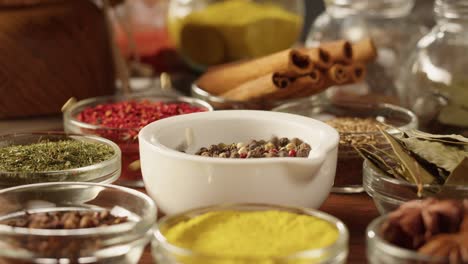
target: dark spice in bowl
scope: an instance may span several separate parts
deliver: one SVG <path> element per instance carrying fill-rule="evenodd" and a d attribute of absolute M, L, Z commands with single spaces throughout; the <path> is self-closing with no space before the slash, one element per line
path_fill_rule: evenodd
<path fill-rule="evenodd" d="M 374 118 L 342 117 L 336 117 L 325 122 L 335 128 L 340 133 L 339 152 L 337 169 L 334 186 L 337 191 L 340 188 L 350 186 L 362 186 L 362 166 L 363 158 L 356 152 L 355 148 L 365 145 L 375 145 L 383 148 L 388 147 L 381 143 L 385 141 L 379 132 L 379 127 L 383 127 L 383 124 L 378 121 Z"/>
<path fill-rule="evenodd" d="M 248 158 L 261 158 L 284 157 L 308 157 L 312 147 L 308 144 L 297 138 L 282 138 L 274 137 L 268 141 L 264 140 L 252 140 L 248 143 L 241 142 L 228 144 L 222 143 L 200 148 L 195 154 L 200 156 L 224 158 L 239 158 L 243 159 Z"/>
<path fill-rule="evenodd" d="M 348 147 L 357 146 L 365 144 L 376 144 L 379 130 L 378 128 L 383 126 L 383 124 L 373 118 L 342 117 L 336 117 L 325 122 L 335 128 L 340 134 L 340 147 Z M 379 139 L 382 139 L 381 135 Z"/>
<path fill-rule="evenodd" d="M 127 222 L 127 217 L 120 217 L 112 215 L 109 211 L 105 210 L 103 211 L 71 211 L 61 212 L 63 211 L 40 213 L 30 213 L 26 212 L 23 216 L 8 220 L 1 224 L 5 224 L 14 227 L 18 227 L 40 229 L 73 229 L 90 228 L 106 226 L 119 224 Z"/>
<path fill-rule="evenodd" d="M 468 257 L 467 253 L 468 251 L 468 200 L 438 200 L 433 198 L 429 198 L 425 200 L 416 200 L 408 202 L 402 205 L 395 211 L 389 214 L 387 218 L 383 223 L 380 231 L 383 238 L 388 242 L 396 246 L 415 251 L 426 256 L 447 258 L 450 261 L 445 263 L 468 263 Z"/>

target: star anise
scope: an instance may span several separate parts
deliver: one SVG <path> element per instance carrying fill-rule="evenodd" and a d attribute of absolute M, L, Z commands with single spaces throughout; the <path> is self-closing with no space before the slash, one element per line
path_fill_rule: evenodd
<path fill-rule="evenodd" d="M 433 237 L 423 246 L 418 250 L 418 252 L 428 256 L 437 257 L 441 257 L 448 258 L 450 264 L 457 264 L 468 263 L 468 233 L 464 232 L 453 234 L 441 234 Z"/>
<path fill-rule="evenodd" d="M 435 235 L 442 233 L 451 233 L 458 232 L 464 215 L 464 206 L 462 201 L 450 200 L 440 200 L 430 198 L 425 200 L 411 201 L 406 203 L 401 206 L 395 211 L 390 214 L 387 221 L 383 225 L 381 231 L 384 238 L 391 243 L 409 249 L 416 249 L 422 246 L 425 242 L 430 240 Z"/>

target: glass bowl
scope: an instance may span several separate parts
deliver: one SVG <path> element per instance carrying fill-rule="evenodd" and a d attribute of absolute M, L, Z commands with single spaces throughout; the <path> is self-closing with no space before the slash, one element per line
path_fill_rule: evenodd
<path fill-rule="evenodd" d="M 313 118 L 323 121 L 327 121 L 336 117 L 346 117 L 371 118 L 400 129 L 409 129 L 416 128 L 418 123 L 415 115 L 408 110 L 394 105 L 381 103 L 336 102 L 325 100 L 309 99 L 283 105 L 273 109 L 273 111 L 283 112 L 296 114 Z M 340 141 L 338 156 L 338 163 L 334 186 L 331 192 L 342 193 L 359 193 L 364 191 L 363 187 L 362 178 L 363 173 L 362 168 L 363 159 L 351 145 Z M 376 142 L 376 146 L 380 148 L 390 148 L 385 139 L 382 137 L 380 132 L 358 132 L 347 133 L 343 132 L 339 134 L 341 138 L 346 137 L 353 139 L 371 138 Z"/>
<path fill-rule="evenodd" d="M 444 258 L 439 258 L 423 255 L 415 251 L 399 247 L 389 243 L 382 238 L 380 232 L 382 225 L 388 216 L 381 216 L 371 222 L 368 226 L 366 233 L 367 234 L 366 238 L 367 250 L 366 248 L 367 259 L 370 264 L 409 264 L 413 263 L 424 264 L 446 264 L 451 262 L 448 259 Z"/>
<path fill-rule="evenodd" d="M 107 263 L 128 264 L 137 263 L 140 258 L 146 244 L 150 241 L 152 234 L 152 228 L 156 220 L 157 210 L 153 201 L 146 195 L 138 191 L 118 186 L 92 183 L 84 183 L 72 182 L 68 183 L 48 183 L 34 184 L 11 188 L 0 191 L 0 202 L 6 206 L 0 207 L 0 222 L 23 215 L 25 211 L 29 213 L 67 211 L 96 211 L 109 210 L 111 214 L 118 216 L 126 216 L 129 221 L 121 224 L 93 228 L 71 229 L 37 229 L 14 227 L 0 224 L 0 263 Z"/>
<path fill-rule="evenodd" d="M 168 14 L 168 22 L 169 34 L 177 49 L 185 61 L 196 70 L 203 71 L 206 67 L 242 59 L 247 59 L 266 55 L 289 48 L 297 43 L 301 35 L 303 26 L 305 12 L 303 0 L 255 0 L 251 1 L 227 0 L 170 0 Z M 265 5 L 254 10 L 250 8 L 259 4 Z M 239 6 L 239 2 L 245 6 Z M 217 10 L 212 8 L 222 8 Z M 278 38 L 278 34 L 283 36 Z"/>
<path fill-rule="evenodd" d="M 281 105 L 292 102 L 296 101 L 299 99 L 281 100 L 267 100 L 245 101 L 237 101 L 229 100 L 219 96 L 214 95 L 202 89 L 195 84 L 192 84 L 191 89 L 191 95 L 194 97 L 205 101 L 212 105 L 214 109 L 219 110 L 227 110 L 236 109 L 240 110 L 244 109 L 251 110 L 270 110 Z"/>
<path fill-rule="evenodd" d="M 389 177 L 380 173 L 375 170 L 365 161 L 363 164 L 363 174 L 364 188 L 368 195 L 372 197 L 377 208 L 381 214 L 384 214 L 392 211 L 398 208 L 402 204 L 410 200 L 421 199 L 428 197 L 432 197 L 448 199 L 452 198 L 457 199 L 468 198 L 468 186 L 458 186 L 454 185 L 450 186 L 445 186 L 437 184 L 428 184 L 422 185 L 425 191 L 422 197 L 417 197 L 417 185 L 402 180 Z"/>
<path fill-rule="evenodd" d="M 112 183 L 119 178 L 121 171 L 121 152 L 118 146 L 113 142 L 103 138 L 95 136 L 88 136 L 67 134 L 56 132 L 50 132 L 48 133 L 27 133 L 9 134 L 0 136 L 0 148 L 15 145 L 26 145 L 36 143 L 42 140 L 58 141 L 59 140 L 77 140 L 87 142 L 92 142 L 104 144 L 111 147 L 114 151 L 114 155 L 109 159 L 99 163 L 84 167 L 57 171 L 35 172 L 14 172 L 0 171 L 0 188 L 6 188 L 26 184 L 46 182 L 55 182 L 72 181 L 106 183 Z"/>
<path fill-rule="evenodd" d="M 348 243 L 349 235 L 346 226 L 338 219 L 325 213 L 311 209 L 260 204 L 233 204 L 231 205 L 221 205 L 195 209 L 178 214 L 164 217 L 159 222 L 156 229 L 152 244 L 152 252 L 156 263 L 163 264 L 177 264 L 200 263 L 240 263 L 244 264 L 253 263 L 325 263 L 332 264 L 345 263 L 348 253 Z M 203 255 L 198 254 L 188 249 L 178 247 L 169 243 L 164 236 L 164 231 L 182 221 L 184 221 L 202 214 L 215 211 L 226 211 L 224 210 L 247 211 L 258 211 L 275 210 L 307 215 L 315 217 L 326 221 L 338 229 L 339 235 L 337 241 L 328 247 L 300 252 L 293 255 L 274 259 L 263 260 L 252 258 L 246 259 L 236 258 L 236 260 L 224 258 L 221 256 L 216 257 Z M 184 259 L 187 261 L 180 261 Z"/>
<path fill-rule="evenodd" d="M 122 175 L 118 180 L 118 184 L 134 187 L 144 187 L 140 170 L 139 163 L 138 133 L 141 128 L 113 128 L 85 123 L 78 120 L 77 115 L 87 108 L 96 106 L 100 104 L 134 100 L 138 101 L 147 100 L 154 102 L 179 103 L 183 102 L 198 107 L 204 108 L 208 111 L 214 110 L 209 104 L 201 100 L 189 97 L 175 96 L 140 94 L 141 95 L 121 96 L 99 97 L 83 100 L 73 105 L 64 112 L 64 127 L 65 131 L 73 133 L 84 134 L 98 135 L 114 141 L 120 148 L 122 152 Z"/>

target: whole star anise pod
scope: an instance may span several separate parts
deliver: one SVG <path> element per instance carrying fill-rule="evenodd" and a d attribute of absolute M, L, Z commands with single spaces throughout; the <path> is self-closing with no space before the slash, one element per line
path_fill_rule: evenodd
<path fill-rule="evenodd" d="M 450 264 L 457 264 L 468 263 L 468 233 L 464 232 L 453 234 L 441 234 L 433 237 L 423 246 L 417 251 L 427 256 L 448 258 Z"/>
<path fill-rule="evenodd" d="M 381 233 L 387 241 L 398 246 L 410 249 L 417 249 L 434 236 L 441 233 L 453 233 L 459 231 L 461 222 L 463 218 L 465 210 L 463 201 L 451 200 L 439 200 L 432 198 L 421 200 L 411 201 L 402 205 L 395 211 L 389 214 L 387 221 L 382 226 Z"/>

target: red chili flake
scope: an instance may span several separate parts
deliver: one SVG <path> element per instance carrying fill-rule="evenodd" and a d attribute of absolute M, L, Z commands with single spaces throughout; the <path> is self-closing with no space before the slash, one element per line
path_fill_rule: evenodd
<path fill-rule="evenodd" d="M 296 157 L 297 152 L 295 152 L 297 151 L 293 149 L 289 151 L 288 156 L 291 157 Z"/>
<path fill-rule="evenodd" d="M 138 101 L 133 100 L 127 101 L 101 104 L 92 107 L 88 107 L 78 114 L 76 118 L 82 122 L 100 126 L 107 129 L 100 129 L 99 132 L 100 135 L 111 139 L 121 141 L 127 139 L 136 139 L 140 129 L 152 122 L 165 118 L 178 115 L 207 111 L 202 107 L 194 106 L 184 102 L 171 103 L 159 102 L 153 102 L 148 100 Z M 123 129 L 127 131 L 112 130 L 113 128 Z"/>

